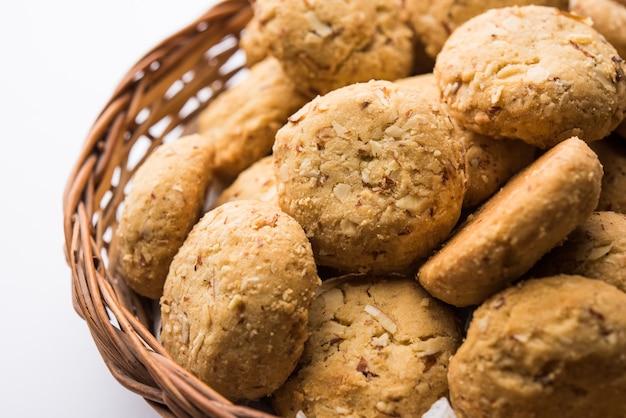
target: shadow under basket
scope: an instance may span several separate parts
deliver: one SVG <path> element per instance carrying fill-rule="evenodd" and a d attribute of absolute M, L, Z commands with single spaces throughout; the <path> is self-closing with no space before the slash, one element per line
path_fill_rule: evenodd
<path fill-rule="evenodd" d="M 65 254 L 72 276 L 72 297 L 74 309 L 85 321 L 100 353 L 112 375 L 125 387 L 143 397 L 163 417 L 272 417 L 271 413 L 264 411 L 263 405 L 235 405 L 173 361 L 155 336 L 159 326 L 158 303 L 141 298 L 127 288 L 109 267 L 109 260 L 115 260 L 115 249 L 111 242 L 129 181 L 135 170 L 158 145 L 181 136 L 201 110 L 216 96 L 246 74 L 245 57 L 238 44 L 240 34 L 252 15 L 249 0 L 225 0 L 213 7 L 191 24 L 161 42 L 137 62 L 124 77 L 93 125 L 67 183 L 63 198 Z"/>

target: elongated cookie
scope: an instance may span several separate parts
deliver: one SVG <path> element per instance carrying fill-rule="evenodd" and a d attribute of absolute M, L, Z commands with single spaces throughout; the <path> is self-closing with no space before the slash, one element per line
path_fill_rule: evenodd
<path fill-rule="evenodd" d="M 412 26 L 423 44 L 428 55 L 435 59 L 448 37 L 458 26 L 471 18 L 491 9 L 509 6 L 534 4 L 555 7 L 564 10 L 568 9 L 568 0 L 438 0 L 405 0 L 405 6 L 409 14 Z"/>
<path fill-rule="evenodd" d="M 341 416 L 356 417 L 419 417 L 438 399 L 448 394 L 446 377 L 448 361 L 460 343 L 461 333 L 454 313 L 449 307 L 433 298 L 408 276 L 380 276 L 352 275 L 328 280 L 322 286 L 323 290 L 311 306 L 309 328 L 311 333 L 296 372 L 272 396 L 273 403 L 281 416 L 293 418 L 301 410 L 306 417 L 328 418 Z"/>
<path fill-rule="evenodd" d="M 216 149 L 215 164 L 216 175 L 228 181 L 232 180 L 242 171 L 253 163 L 270 153 L 276 132 L 286 121 L 289 116 L 307 102 L 311 98 L 298 92 L 295 85 L 285 74 L 279 62 L 272 58 L 267 58 L 252 67 L 249 73 L 243 81 L 222 93 L 201 112 L 198 118 L 198 132 L 213 141 Z"/>
<path fill-rule="evenodd" d="M 537 277 L 548 276 L 558 274 L 575 274 L 604 281 L 626 292 L 626 214 L 617 213 L 609 211 L 596 211 L 572 232 L 563 243 L 556 247 L 547 254 L 533 267 L 530 274 Z"/>
<path fill-rule="evenodd" d="M 450 362 L 448 376 L 452 406 L 459 418 L 550 418 L 554 417 L 589 418 L 620 417 L 626 416 L 626 404 L 623 397 L 626 390 L 626 294 L 603 282 L 578 276 L 560 275 L 527 281 L 496 294 L 475 311 L 466 338 Z"/>
<path fill-rule="evenodd" d="M 517 138 L 540 148 L 548 148 L 569 137 L 576 136 L 586 141 L 603 139 L 622 121 L 626 107 L 626 81 L 624 61 L 604 37 L 583 19 L 550 7 L 530 5 L 492 9 L 467 21 L 451 34 L 437 58 L 434 70 L 448 112 L 469 130 L 493 137 Z"/>
<path fill-rule="evenodd" d="M 594 211 L 600 194 L 602 167 L 596 155 L 584 141 L 573 136 L 549 150 L 511 180 L 495 195 L 484 204 L 429 260 L 420 267 L 417 277 L 420 283 L 434 296 L 455 306 L 478 305 L 493 294 L 505 288 L 529 270 L 542 256 L 559 243 Z"/>
<path fill-rule="evenodd" d="M 365 82 L 371 79 L 387 79 L 391 80 L 409 75 L 413 67 L 413 34 L 405 19 L 402 4 L 395 0 L 378 0 L 347 2 L 284 0 L 256 0 L 253 5 L 254 15 L 243 35 L 242 47 L 254 60 L 262 53 L 258 51 L 264 48 L 281 62 L 288 76 L 296 83 L 297 87 L 308 94 L 323 94 L 340 87 L 357 82 Z"/>
<path fill-rule="evenodd" d="M 290 117 L 289 123 L 278 131 L 274 148 L 274 156 L 279 206 L 302 225 L 311 241 L 318 263 L 346 272 L 401 272 L 410 267 L 416 260 L 427 256 L 450 232 L 459 218 L 465 189 L 464 158 L 459 142 L 452 139 L 453 124 L 440 112 L 438 103 L 433 103 L 414 89 L 405 89 L 387 81 L 372 81 L 347 86 L 316 98 Z"/>
<path fill-rule="evenodd" d="M 160 338 L 173 359 L 230 400 L 254 399 L 270 394 L 284 382 L 296 365 L 307 337 L 308 311 L 316 289 L 320 283 L 310 245 L 298 223 L 269 203 L 248 200 L 226 203 L 206 213 L 193 229 L 172 262 L 161 300 L 162 328 Z"/>
<path fill-rule="evenodd" d="M 124 281 L 138 294 L 157 300 L 161 295 L 170 264 L 174 256 L 184 241 L 187 234 L 201 215 L 206 193 L 213 180 L 213 166 L 214 150 L 213 145 L 200 135 L 189 135 L 157 147 L 137 170 L 130 184 L 130 190 L 125 199 L 114 240 L 117 253 L 116 267 Z"/>

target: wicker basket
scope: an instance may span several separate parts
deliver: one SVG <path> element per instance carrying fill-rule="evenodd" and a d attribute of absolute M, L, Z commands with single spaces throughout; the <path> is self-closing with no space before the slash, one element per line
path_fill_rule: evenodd
<path fill-rule="evenodd" d="M 163 41 L 146 54 L 127 74 L 94 123 L 67 184 L 63 199 L 66 260 L 72 272 L 72 292 L 74 309 L 85 320 L 100 353 L 113 376 L 125 387 L 143 397 L 161 416 L 226 417 L 267 417 L 271 415 L 251 406 L 234 405 L 174 362 L 154 336 L 158 318 L 158 304 L 142 299 L 129 290 L 108 270 L 109 260 L 113 260 L 111 240 L 117 221 L 118 207 L 123 200 L 127 183 L 140 163 L 161 143 L 179 137 L 201 109 L 214 97 L 234 82 L 237 75 L 244 75 L 245 58 L 238 46 L 239 34 L 252 16 L 249 0 L 224 0 L 187 27 Z"/>

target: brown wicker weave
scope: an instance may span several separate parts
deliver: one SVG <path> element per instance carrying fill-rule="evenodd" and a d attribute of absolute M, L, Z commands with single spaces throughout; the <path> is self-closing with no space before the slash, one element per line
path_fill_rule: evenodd
<path fill-rule="evenodd" d="M 126 75 L 94 123 L 67 184 L 64 196 L 64 227 L 66 259 L 72 273 L 72 292 L 74 309 L 85 321 L 109 370 L 122 385 L 143 397 L 161 416 L 224 417 L 268 417 L 272 416 L 251 407 L 234 405 L 172 361 L 155 336 L 158 305 L 141 299 L 130 291 L 108 270 L 109 260 L 113 260 L 111 241 L 117 220 L 118 207 L 124 199 L 125 187 L 135 169 L 155 147 L 165 141 L 178 137 L 202 107 L 233 81 L 234 76 L 241 75 L 245 61 L 238 47 L 239 34 L 251 16 L 249 0 L 224 0 L 187 27 L 163 41 L 146 54 Z"/>

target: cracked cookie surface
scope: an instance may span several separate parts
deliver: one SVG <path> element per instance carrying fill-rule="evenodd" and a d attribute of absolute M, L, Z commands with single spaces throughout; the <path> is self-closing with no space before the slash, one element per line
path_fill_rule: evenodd
<path fill-rule="evenodd" d="M 467 21 L 451 34 L 437 58 L 434 70 L 443 95 L 443 101 L 450 114 L 469 130 L 489 136 L 515 138 L 544 149 L 572 136 L 577 136 L 588 142 L 604 138 L 622 121 L 626 107 L 626 82 L 624 61 L 612 45 L 585 20 L 554 8 L 535 5 L 492 9 Z"/>
<path fill-rule="evenodd" d="M 381 417 L 390 416 L 417 417 L 426 411 L 434 401 L 447 394 L 446 376 L 448 360 L 460 342 L 461 335 L 455 315 L 450 308 L 430 296 L 411 278 L 393 275 L 377 277 L 364 275 L 350 275 L 326 280 L 311 308 L 309 327 L 311 334 L 297 370 L 290 378 L 272 397 L 274 403 L 281 416 L 294 418 L 300 409 L 309 417 Z"/>
<path fill-rule="evenodd" d="M 310 245 L 297 222 L 268 202 L 241 200 L 223 204 L 204 215 L 190 233 L 172 263 L 161 300 L 162 331 L 160 337 L 164 346 L 176 362 L 231 400 L 256 399 L 269 394 L 284 382 L 300 357 L 307 335 L 308 310 L 320 283 Z"/>
<path fill-rule="evenodd" d="M 459 218 L 465 189 L 464 161 L 461 144 L 451 138 L 453 126 L 439 110 L 439 104 L 424 98 L 417 89 L 403 89 L 386 80 L 350 85 L 314 99 L 293 115 L 288 124 L 278 131 L 274 148 L 274 156 L 279 206 L 302 225 L 311 241 L 318 263 L 346 272 L 402 272 L 418 259 L 426 256 L 447 236 Z"/>

